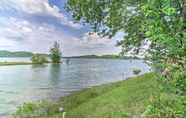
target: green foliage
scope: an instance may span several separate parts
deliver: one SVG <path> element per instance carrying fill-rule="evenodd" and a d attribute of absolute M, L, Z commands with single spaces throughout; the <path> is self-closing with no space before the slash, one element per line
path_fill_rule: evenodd
<path fill-rule="evenodd" d="M 146 111 L 142 114 L 142 118 L 185 118 L 186 113 L 184 109 L 185 107 L 177 96 L 168 95 L 164 94 L 160 94 L 162 95 L 153 98 L 150 105 L 148 105 L 147 109 L 146 107 Z"/>
<path fill-rule="evenodd" d="M 60 63 L 61 61 L 61 55 L 62 55 L 60 50 L 60 46 L 58 42 L 55 42 L 53 47 L 50 49 L 50 54 L 51 52 L 50 56 L 53 63 Z"/>
<path fill-rule="evenodd" d="M 89 23 L 94 26 L 95 29 L 103 35 L 113 36 L 116 32 L 121 31 L 128 33 L 124 40 L 118 43 L 118 44 L 122 46 L 122 52 L 123 54 L 134 48 L 138 54 L 143 41 L 148 39 L 151 43 L 149 50 L 150 58 L 153 63 L 154 71 L 161 73 L 161 77 L 162 88 L 167 88 L 168 85 L 170 89 L 173 88 L 172 94 L 175 94 L 179 96 L 186 95 L 186 0 L 131 0 L 102 0 L 104 1 L 96 0 L 84 0 L 86 1 L 78 0 L 68 0 L 67 8 L 71 11 L 75 18 L 78 17 L 76 20 L 83 21 Z M 161 117 L 176 117 L 177 109 L 173 108 L 174 106 L 170 105 L 166 106 L 166 100 L 161 100 L 157 102 L 163 106 L 154 105 L 155 114 L 160 113 L 166 114 Z M 180 101 L 180 97 L 177 98 L 176 101 Z M 180 112 L 184 112 L 184 109 L 180 109 Z M 171 105 L 173 101 L 169 101 Z M 158 116 L 152 116 L 155 117 L 160 117 Z"/>
<path fill-rule="evenodd" d="M 144 20 L 142 19 L 144 18 L 142 14 L 139 14 L 140 12 L 138 7 L 140 3 L 136 0 L 87 0 L 81 1 L 83 0 L 68 0 L 67 7 L 67 8 L 73 15 L 75 19 L 84 23 L 88 23 L 92 25 L 93 29 L 98 32 L 100 33 L 98 34 L 105 36 L 105 35 L 109 35 L 111 37 L 115 35 L 118 31 L 122 31 L 127 33 L 128 34 L 122 42 L 121 44 L 123 48 L 123 52 L 125 51 L 129 51 L 131 48 L 140 46 L 140 41 L 144 40 L 144 35 L 141 29 L 143 25 Z M 141 0 L 142 3 L 147 0 Z M 136 47 L 136 52 L 138 52 L 137 48 Z"/>
<path fill-rule="evenodd" d="M 185 1 L 179 0 L 150 0 L 152 1 L 146 0 L 137 1 L 125 0 L 105 0 L 101 1 L 97 0 L 84 0 L 86 1 L 78 0 L 68 0 L 67 8 L 73 15 L 76 20 L 84 22 L 91 24 L 96 31 L 101 32 L 99 34 L 112 36 L 119 31 L 122 31 L 128 33 L 124 40 L 118 43 L 120 45 L 123 47 L 123 53 L 130 50 L 134 48 L 136 49 L 136 53 L 138 53 L 142 42 L 146 39 L 150 40 L 152 43 L 150 50 L 150 54 L 153 56 L 152 60 L 158 60 L 163 59 L 163 61 L 167 61 L 165 59 L 181 57 L 185 56 L 186 52 L 186 48 L 185 43 L 186 43 L 185 32 L 186 23 L 185 18 L 185 5 Z"/>
<path fill-rule="evenodd" d="M 31 59 L 32 63 L 36 64 L 40 64 L 47 63 L 48 62 L 47 57 L 46 57 L 43 55 L 37 54 L 33 54 L 33 55 Z"/>
<path fill-rule="evenodd" d="M 58 114 L 56 113 L 60 114 L 59 116 L 61 115 L 59 111 L 60 106 L 57 104 L 49 103 L 51 102 L 41 101 L 43 102 L 33 103 L 25 103 L 23 106 L 19 107 L 18 108 L 18 109 L 13 115 L 14 118 L 50 118 L 47 116 L 51 116 L 53 114 Z"/>

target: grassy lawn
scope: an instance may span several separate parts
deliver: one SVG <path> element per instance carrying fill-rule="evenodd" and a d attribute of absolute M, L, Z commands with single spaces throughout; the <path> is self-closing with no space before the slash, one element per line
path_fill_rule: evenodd
<path fill-rule="evenodd" d="M 115 83 L 107 85 L 99 86 L 77 92 L 69 96 L 62 98 L 56 103 L 46 103 L 46 102 L 35 104 L 27 104 L 19 108 L 16 114 L 16 118 L 20 118 L 21 115 L 26 114 L 32 114 L 32 118 L 61 118 L 61 115 L 58 110 L 61 106 L 64 108 L 67 116 L 67 118 L 139 118 L 140 114 L 144 112 L 144 110 L 149 103 L 150 101 L 151 96 L 158 94 L 160 91 L 157 86 L 157 82 L 156 81 L 155 76 L 153 73 L 149 73 L 138 77 L 128 79 L 128 80 Z M 37 110 L 42 111 L 42 112 L 36 112 L 34 111 L 39 111 Z M 43 111 L 47 110 L 48 112 L 46 113 L 44 112 Z M 34 116 L 33 113 L 37 113 Z"/>

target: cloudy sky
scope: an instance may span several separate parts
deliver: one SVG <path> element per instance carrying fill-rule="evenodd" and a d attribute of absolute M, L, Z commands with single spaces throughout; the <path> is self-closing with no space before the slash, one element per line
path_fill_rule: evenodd
<path fill-rule="evenodd" d="M 111 39 L 106 37 L 102 38 L 95 33 L 88 33 L 92 31 L 88 26 L 84 26 L 78 23 L 73 22 L 73 20 L 70 15 L 70 14 L 65 11 L 64 7 L 66 0 L 0 0 L 0 50 L 21 51 L 31 51 L 35 52 L 48 53 L 49 48 L 51 47 L 54 41 L 60 42 L 62 51 L 64 56 L 71 56 L 97 54 L 101 54 L 118 53 L 120 50 L 119 46 L 115 48 L 116 40 L 121 40 L 123 34 L 119 34 Z"/>

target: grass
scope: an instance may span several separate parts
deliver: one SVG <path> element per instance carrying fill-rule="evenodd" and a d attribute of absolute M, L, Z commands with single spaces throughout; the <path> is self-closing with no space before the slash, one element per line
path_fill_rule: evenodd
<path fill-rule="evenodd" d="M 24 118 L 22 114 L 32 114 L 31 118 L 61 118 L 61 114 L 59 112 L 59 107 L 63 107 L 66 113 L 67 117 L 68 118 L 139 118 L 141 114 L 145 111 L 145 109 L 150 102 L 150 97 L 159 94 L 160 92 L 154 73 L 149 73 L 138 77 L 128 79 L 128 80 L 110 84 L 106 85 L 99 86 L 77 92 L 69 96 L 61 98 L 62 99 L 55 103 L 48 103 L 30 104 L 26 104 L 19 108 L 15 114 L 16 118 Z M 41 112 L 36 112 L 36 111 L 40 111 Z"/>
<path fill-rule="evenodd" d="M 0 62 L 0 66 L 4 66 L 15 65 L 32 65 L 34 63 L 30 62 Z"/>
<path fill-rule="evenodd" d="M 37 63 L 27 62 L 0 62 L 0 66 L 8 66 L 21 65 L 37 65 L 41 63 Z M 51 62 L 46 62 L 44 63 L 43 64 L 49 63 L 53 63 Z"/>

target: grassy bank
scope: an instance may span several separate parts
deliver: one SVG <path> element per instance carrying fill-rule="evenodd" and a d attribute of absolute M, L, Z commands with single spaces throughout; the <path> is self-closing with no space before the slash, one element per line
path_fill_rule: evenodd
<path fill-rule="evenodd" d="M 0 66 L 5 66 L 18 65 L 32 65 L 34 63 L 30 62 L 0 62 Z"/>
<path fill-rule="evenodd" d="M 58 102 L 54 103 L 42 102 L 43 103 L 31 104 L 33 103 L 26 104 L 19 108 L 15 114 L 16 118 L 25 118 L 20 116 L 30 115 L 31 117 L 28 118 L 61 118 L 61 114 L 59 112 L 59 107 L 63 107 L 66 113 L 67 117 L 68 118 L 126 118 L 131 118 L 135 117 L 138 118 L 144 111 L 147 105 L 149 104 L 151 96 L 153 96 L 159 93 L 160 91 L 157 86 L 157 82 L 156 81 L 155 76 L 153 73 L 149 73 L 138 77 L 128 79 L 128 80 L 106 85 L 95 87 L 77 92 L 69 96 L 62 98 Z"/>
<path fill-rule="evenodd" d="M 39 64 L 40 66 L 40 63 L 36 63 L 28 62 L 0 62 L 0 66 L 8 66 L 21 65 L 38 65 Z M 53 62 L 44 62 L 46 63 L 41 63 L 44 64 L 48 64 Z M 62 63 L 62 62 L 61 61 L 61 63 Z M 56 64 L 57 64 L 57 63 L 56 62 Z"/>

